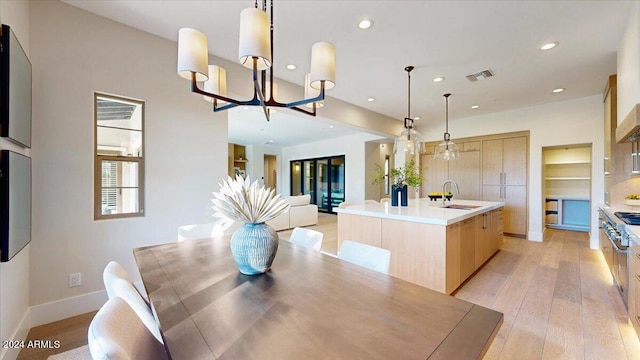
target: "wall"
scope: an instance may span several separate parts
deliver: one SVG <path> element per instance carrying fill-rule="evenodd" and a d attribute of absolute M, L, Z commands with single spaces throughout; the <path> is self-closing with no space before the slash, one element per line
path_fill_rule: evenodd
<path fill-rule="evenodd" d="M 247 174 L 249 174 L 252 180 L 258 180 L 262 181 L 262 179 L 265 175 L 264 156 L 267 155 L 272 155 L 276 156 L 276 162 L 281 163 L 281 148 L 273 146 L 251 145 L 246 146 L 247 164 Z M 279 168 L 279 164 L 274 170 L 278 170 L 277 181 L 277 192 L 282 194 L 282 187 L 281 174 Z"/>
<path fill-rule="evenodd" d="M 366 142 L 365 147 L 365 172 L 366 176 L 365 181 L 365 199 L 379 200 L 384 197 L 390 197 L 390 194 L 384 194 L 384 184 L 373 185 L 371 181 L 371 174 L 375 174 L 375 166 L 377 164 L 384 168 L 385 156 L 389 154 L 390 160 L 390 168 L 393 168 L 393 143 Z"/>
<path fill-rule="evenodd" d="M 345 201 L 352 202 L 363 202 L 365 199 L 365 187 L 362 182 L 370 177 L 365 170 L 366 157 L 365 146 L 366 142 L 380 139 L 379 136 L 364 133 L 350 136 L 289 147 L 282 148 L 282 160 L 280 163 L 280 172 L 282 175 L 281 186 L 283 194 L 290 195 L 290 182 L 289 165 L 290 161 L 295 160 L 314 158 L 338 155 L 345 155 L 346 168 L 345 177 Z"/>
<path fill-rule="evenodd" d="M 558 102 L 467 118 L 450 120 L 449 129 L 453 139 L 464 137 L 529 130 L 530 134 L 528 199 L 529 207 L 528 240 L 541 241 L 544 227 L 543 216 L 542 171 L 542 147 L 577 144 L 592 144 L 592 175 L 591 196 L 592 202 L 591 237 L 590 244 L 592 248 L 598 248 L 598 223 L 596 210 L 598 205 L 604 202 L 603 188 L 604 181 L 602 157 L 604 153 L 603 124 L 604 109 L 601 94 L 577 99 Z M 418 130 L 427 141 L 438 141 L 444 130 L 444 123 Z"/>
<path fill-rule="evenodd" d="M 29 275 L 31 245 L 27 245 L 8 262 L 0 263 L 0 340 L 21 340 L 26 338 L 30 325 L 29 300 L 30 296 L 29 287 L 30 273 Z M 18 1 L 0 1 L 0 20 L 2 24 L 9 25 L 12 29 L 27 55 L 32 61 L 32 56 L 30 51 L 29 6 L 28 2 Z M 30 156 L 31 151 L 14 144 L 0 137 L 0 149 L 9 150 Z M 3 346 L 0 350 L 0 360 L 16 359 L 20 349 L 8 349 Z"/>
<path fill-rule="evenodd" d="M 218 182 L 227 174 L 227 113 L 214 113 L 202 97 L 189 91 L 189 83 L 176 75 L 177 46 L 174 42 L 151 35 L 56 1 L 31 1 L 31 55 L 34 71 L 34 118 L 32 155 L 34 159 L 33 230 L 30 265 L 31 314 L 34 326 L 95 309 L 106 299 L 103 291 L 102 270 L 109 260 L 119 261 L 137 282 L 139 277 L 132 253 L 133 248 L 176 240 L 178 225 L 209 222 L 211 192 L 218 190 Z M 145 216 L 140 218 L 93 221 L 93 111 L 92 98 L 94 90 L 146 100 L 145 149 Z M 75 272 L 82 272 L 82 286 L 71 288 L 67 287 L 67 275 Z"/>

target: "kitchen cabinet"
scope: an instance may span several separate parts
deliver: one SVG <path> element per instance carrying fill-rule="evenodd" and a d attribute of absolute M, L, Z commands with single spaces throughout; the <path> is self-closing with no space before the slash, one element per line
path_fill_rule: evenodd
<path fill-rule="evenodd" d="M 482 196 L 484 201 L 501 201 L 505 203 L 504 214 L 504 233 L 525 237 L 527 225 L 527 176 L 528 172 L 527 149 L 528 138 L 523 136 L 500 139 L 482 140 Z"/>
<path fill-rule="evenodd" d="M 477 216 L 463 221 L 460 225 L 460 283 L 467 279 L 476 270 L 475 255 L 475 230 L 475 223 Z"/>
<path fill-rule="evenodd" d="M 425 172 L 425 180 L 421 186 L 422 196 L 426 197 L 429 192 L 441 192 L 444 181 L 449 179 L 453 180 L 457 183 L 461 194 L 457 194 L 453 189 L 454 198 L 469 200 L 481 200 L 480 173 L 480 141 L 471 141 L 458 144 L 460 150 L 460 158 L 450 161 L 439 159 L 433 157 L 435 145 L 426 145 L 426 153 L 421 156 L 421 164 Z"/>
<path fill-rule="evenodd" d="M 474 217 L 475 221 L 473 225 L 475 234 L 474 239 L 474 262 L 476 270 L 482 265 L 502 247 L 503 239 L 503 210 L 502 208 Z"/>
<path fill-rule="evenodd" d="M 629 317 L 638 336 L 640 337 L 640 246 L 634 241 L 632 241 L 629 248 L 629 280 L 628 305 Z"/>

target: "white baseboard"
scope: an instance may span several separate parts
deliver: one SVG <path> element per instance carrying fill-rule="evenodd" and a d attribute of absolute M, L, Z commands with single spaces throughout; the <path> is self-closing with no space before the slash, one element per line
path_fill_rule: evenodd
<path fill-rule="evenodd" d="M 26 340 L 26 339 L 31 327 L 31 320 L 30 307 L 25 313 L 18 327 L 10 339 L 1 339 L 3 340 L 22 341 Z M 19 348 L 2 348 L 0 355 L 0 360 L 15 360 L 18 356 L 21 349 Z"/>
<path fill-rule="evenodd" d="M 531 241 L 538 242 L 542 242 L 543 240 L 543 232 L 530 231 L 529 230 L 527 239 Z"/>
<path fill-rule="evenodd" d="M 73 297 L 33 306 L 30 308 L 31 314 L 31 326 L 34 327 L 86 313 L 97 310 L 107 302 L 107 295 L 106 290 L 102 290 Z"/>

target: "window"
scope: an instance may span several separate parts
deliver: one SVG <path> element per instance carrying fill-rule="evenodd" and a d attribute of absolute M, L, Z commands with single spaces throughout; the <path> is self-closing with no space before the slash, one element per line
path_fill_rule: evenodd
<path fill-rule="evenodd" d="M 95 144 L 94 216 L 94 219 L 101 219 L 143 216 L 144 210 L 144 159 L 143 155 L 144 143 L 144 102 L 117 96 L 94 93 Z"/>

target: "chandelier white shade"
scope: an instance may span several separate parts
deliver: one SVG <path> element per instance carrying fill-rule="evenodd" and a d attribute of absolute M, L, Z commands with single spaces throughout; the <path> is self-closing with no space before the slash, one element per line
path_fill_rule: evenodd
<path fill-rule="evenodd" d="M 449 160 L 454 160 L 460 158 L 460 153 L 459 148 L 454 142 L 450 140 L 450 135 L 448 131 L 448 99 L 451 94 L 448 93 L 443 95 L 446 100 L 446 125 L 443 142 L 439 144 L 435 150 L 434 158 L 438 159 Z"/>
<path fill-rule="evenodd" d="M 189 28 L 183 28 L 179 30 L 178 43 L 178 58 L 177 71 L 180 76 L 186 79 L 191 80 L 192 73 L 196 73 L 196 81 L 205 81 L 208 77 L 208 53 L 206 36 L 197 30 Z"/>
<path fill-rule="evenodd" d="M 219 94 L 226 97 L 227 96 L 226 75 L 226 71 L 224 68 L 214 65 L 208 65 L 208 73 L 209 79 L 204 82 L 204 91 L 211 93 Z M 214 98 L 204 95 L 204 98 L 206 101 L 213 102 Z"/>
<path fill-rule="evenodd" d="M 248 68 L 253 68 L 253 58 L 257 58 L 257 70 L 265 70 L 272 66 L 271 59 L 271 51 L 270 22 L 267 13 L 256 8 L 246 8 L 241 12 L 239 46 L 239 62 Z"/>
<path fill-rule="evenodd" d="M 260 9 L 256 0 L 253 7 L 245 9 L 240 14 L 239 49 L 239 61 L 243 66 L 252 69 L 253 87 L 253 98 L 246 100 L 238 100 L 227 97 L 226 89 L 227 85 L 225 69 L 213 65 L 208 67 L 208 53 L 207 38 L 199 31 L 188 28 L 180 29 L 178 39 L 178 62 L 177 71 L 180 76 L 191 81 L 191 91 L 203 95 L 205 100 L 212 102 L 214 112 L 226 110 L 238 106 L 258 106 L 262 108 L 267 120 L 274 108 L 285 107 L 310 115 L 315 116 L 325 96 L 325 91 L 334 87 L 336 83 L 335 47 L 328 42 L 317 42 L 312 47 L 311 68 L 308 84 L 317 92 L 309 92 L 305 80 L 305 99 L 286 103 L 278 102 L 273 70 L 273 0 L 262 0 Z M 198 83 L 204 81 L 203 90 Z M 301 105 L 312 108 L 310 110 L 304 109 Z M 267 2 L 269 2 L 269 13 L 267 9 Z"/>
<path fill-rule="evenodd" d="M 308 99 L 317 97 L 320 93 L 320 91 L 311 87 L 310 82 L 310 78 L 311 74 L 307 73 L 305 76 L 304 91 L 304 99 Z M 324 106 L 324 102 L 322 101 L 306 104 L 304 105 L 309 108 L 313 108 L 314 104 L 318 107 L 322 107 Z"/>
<path fill-rule="evenodd" d="M 327 42 L 317 42 L 312 47 L 311 67 L 310 86 L 315 89 L 321 89 L 321 82 L 324 81 L 326 90 L 331 89 L 335 86 L 335 49 L 333 45 Z"/>

